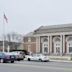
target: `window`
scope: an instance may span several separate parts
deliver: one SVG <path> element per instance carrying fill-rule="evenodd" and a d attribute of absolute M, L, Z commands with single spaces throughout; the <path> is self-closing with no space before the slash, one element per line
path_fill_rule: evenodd
<path fill-rule="evenodd" d="M 31 37 L 31 42 L 35 42 L 36 40 L 36 38 L 35 37 Z"/>
<path fill-rule="evenodd" d="M 44 44 L 44 47 L 47 47 L 48 45 L 49 44 Z"/>
<path fill-rule="evenodd" d="M 69 52 L 72 52 L 72 47 L 69 47 Z"/>
<path fill-rule="evenodd" d="M 60 53 L 60 47 L 56 47 L 56 53 Z"/>
<path fill-rule="evenodd" d="M 48 52 L 48 48 L 46 46 L 44 49 L 44 52 Z"/>
<path fill-rule="evenodd" d="M 60 43 L 60 38 L 56 38 L 55 41 L 59 41 Z"/>
<path fill-rule="evenodd" d="M 46 38 L 44 38 L 44 42 L 47 42 L 49 40 Z"/>
<path fill-rule="evenodd" d="M 26 37 L 24 37 L 24 42 L 28 42 L 28 38 Z"/>

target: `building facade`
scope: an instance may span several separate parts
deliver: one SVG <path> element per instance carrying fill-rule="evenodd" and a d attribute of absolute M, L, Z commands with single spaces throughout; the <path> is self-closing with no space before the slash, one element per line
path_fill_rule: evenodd
<path fill-rule="evenodd" d="M 24 37 L 24 49 L 30 52 L 30 51 L 34 53 L 40 53 L 52 55 L 67 55 L 72 54 L 72 24 L 63 24 L 61 25 L 46 26 L 42 26 L 37 29 L 34 31 L 30 33 L 25 36 Z"/>

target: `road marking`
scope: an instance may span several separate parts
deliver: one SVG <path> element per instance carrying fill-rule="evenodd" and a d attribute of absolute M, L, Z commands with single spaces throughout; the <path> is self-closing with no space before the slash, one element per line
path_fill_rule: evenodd
<path fill-rule="evenodd" d="M 31 68 L 29 67 L 34 68 L 38 68 L 45 69 L 49 69 L 56 70 L 54 69 L 59 70 L 63 70 L 68 71 L 72 71 L 72 68 L 68 68 L 58 67 L 52 66 L 54 67 L 48 66 L 44 66 L 32 65 L 28 64 L 30 65 L 26 64 L 3 64 L 1 63 L 0 65 L 4 66 L 8 66 L 19 67 L 27 67 Z"/>

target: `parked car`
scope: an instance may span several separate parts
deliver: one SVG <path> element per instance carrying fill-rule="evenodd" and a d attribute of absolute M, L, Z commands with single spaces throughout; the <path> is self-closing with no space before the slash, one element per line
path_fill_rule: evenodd
<path fill-rule="evenodd" d="M 49 61 L 49 60 L 48 56 L 46 56 L 42 54 L 30 54 L 32 55 L 27 55 L 26 57 L 28 61 Z"/>
<path fill-rule="evenodd" d="M 19 50 L 12 50 L 9 52 L 14 52 L 19 51 L 23 53 L 25 55 L 23 56 L 28 55 L 29 55 L 29 52 L 26 50 L 21 50 L 17 49 Z"/>
<path fill-rule="evenodd" d="M 9 62 L 14 63 L 15 59 L 15 56 L 13 55 L 11 55 L 11 53 L 4 52 L 0 52 L 0 62 L 2 63 Z"/>
<path fill-rule="evenodd" d="M 15 60 L 19 61 L 24 59 L 24 56 L 22 52 L 20 51 L 15 51 L 10 53 L 13 53 L 11 54 L 15 56 Z"/>

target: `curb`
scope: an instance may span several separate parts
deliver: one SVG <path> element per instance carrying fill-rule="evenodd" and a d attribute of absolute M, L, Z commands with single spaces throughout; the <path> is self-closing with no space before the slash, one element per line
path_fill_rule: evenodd
<path fill-rule="evenodd" d="M 49 61 L 60 62 L 68 62 L 72 63 L 72 61 L 68 61 L 62 60 L 51 60 Z"/>

